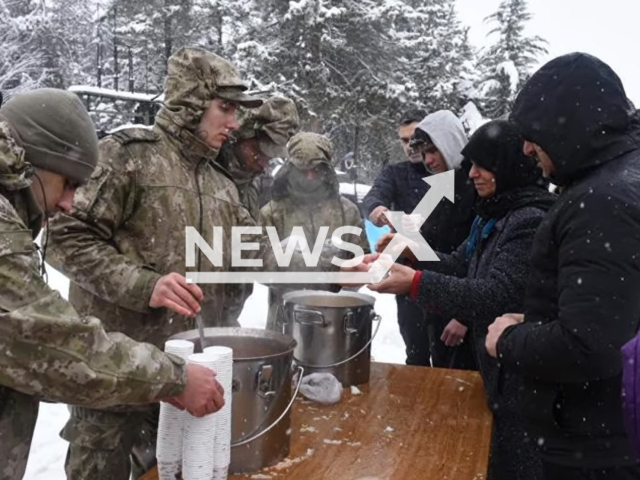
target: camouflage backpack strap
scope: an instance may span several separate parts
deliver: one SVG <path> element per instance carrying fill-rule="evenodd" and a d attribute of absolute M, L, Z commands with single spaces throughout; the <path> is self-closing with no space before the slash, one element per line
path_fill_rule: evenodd
<path fill-rule="evenodd" d="M 136 142 L 157 142 L 160 138 L 158 134 L 151 129 L 136 127 L 119 130 L 111 134 L 110 135 L 124 145 Z"/>

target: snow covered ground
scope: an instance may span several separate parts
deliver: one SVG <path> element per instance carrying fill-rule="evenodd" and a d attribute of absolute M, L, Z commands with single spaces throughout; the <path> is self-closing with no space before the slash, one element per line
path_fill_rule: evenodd
<path fill-rule="evenodd" d="M 68 417 L 67 408 L 61 404 L 50 404 L 42 403 L 37 424 L 28 465 L 24 480 L 65 480 L 63 467 L 67 444 L 58 436 Z M 382 324 L 372 346 L 372 355 L 375 361 L 393 363 L 403 363 L 405 358 L 403 342 L 398 330 L 396 304 L 394 297 L 390 295 L 381 295 L 363 288 L 360 292 L 370 294 L 376 298 L 375 310 L 382 318 Z M 266 323 L 267 305 L 267 288 L 256 284 L 253 295 L 248 299 L 240 319 L 241 324 L 245 327 L 264 328 Z M 68 291 L 68 280 L 49 266 L 49 282 L 52 287 L 58 289 L 66 299 Z"/>

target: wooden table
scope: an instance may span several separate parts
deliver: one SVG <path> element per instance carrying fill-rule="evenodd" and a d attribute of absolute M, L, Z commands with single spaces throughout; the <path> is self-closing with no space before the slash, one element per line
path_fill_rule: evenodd
<path fill-rule="evenodd" d="M 297 480 L 353 480 L 369 476 L 382 480 L 483 480 L 486 475 L 492 419 L 486 404 L 481 378 L 474 372 L 373 363 L 370 383 L 360 388 L 362 393 L 356 396 L 347 388 L 339 405 L 323 406 L 305 401 L 296 401 L 292 418 L 292 441 L 290 458 L 278 465 L 253 474 L 231 476 L 230 480 L 258 479 Z M 139 480 L 157 480 L 157 472 L 152 471 Z"/>

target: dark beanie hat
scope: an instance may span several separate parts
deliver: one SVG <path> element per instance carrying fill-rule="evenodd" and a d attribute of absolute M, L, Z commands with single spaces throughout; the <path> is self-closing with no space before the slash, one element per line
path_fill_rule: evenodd
<path fill-rule="evenodd" d="M 93 123 L 78 97 L 73 93 L 57 89 L 43 88 L 14 96 L 0 108 L 0 114 L 10 125 L 18 143 L 25 151 L 25 160 L 36 167 L 59 174 L 80 183 L 86 182 L 92 173 L 98 161 L 98 141 Z"/>
<path fill-rule="evenodd" d="M 518 132 L 515 126 L 505 120 L 495 120 L 482 125 L 472 136 L 462 152 L 464 157 L 481 167 L 495 174 L 496 188 L 496 193 L 502 193 L 517 188 L 544 183 L 542 177 L 542 171 L 537 165 L 534 159 L 524 154 L 523 150 L 524 140 Z"/>

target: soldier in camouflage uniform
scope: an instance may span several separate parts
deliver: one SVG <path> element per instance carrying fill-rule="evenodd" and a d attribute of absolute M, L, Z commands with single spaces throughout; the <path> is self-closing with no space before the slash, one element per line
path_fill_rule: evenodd
<path fill-rule="evenodd" d="M 359 245 L 365 253 L 369 252 L 362 216 L 357 206 L 339 194 L 339 183 L 333 165 L 333 150 L 330 140 L 326 137 L 318 134 L 301 132 L 293 137 L 288 146 L 288 161 L 277 174 L 274 183 L 271 201 L 261 209 L 262 226 L 275 226 L 281 240 L 291 236 L 294 226 L 301 226 L 311 250 L 321 226 L 329 226 L 328 239 L 337 228 L 344 226 L 354 226 L 363 229 L 360 237 L 356 238 L 352 235 L 345 235 L 344 240 Z M 267 323 L 267 329 L 281 331 L 281 326 L 277 321 L 284 290 L 280 287 L 274 287 L 269 289 L 269 311 Z"/>
<path fill-rule="evenodd" d="M 237 126 L 236 111 L 238 104 L 249 108 L 260 106 L 263 102 L 244 93 L 247 88 L 232 65 L 216 55 L 198 48 L 183 48 L 169 59 L 164 104 L 152 129 L 135 128 L 122 130 L 101 140 L 99 147 L 101 156 L 97 169 L 87 184 L 78 190 L 71 215 L 58 215 L 52 223 L 50 251 L 53 255 L 52 263 L 71 278 L 70 300 L 80 312 L 100 316 L 108 330 L 120 331 L 137 340 L 161 346 L 165 340 L 176 333 L 194 328 L 194 317 L 199 312 L 210 325 L 223 326 L 220 314 L 224 303 L 224 284 L 207 284 L 201 288 L 186 282 L 185 227 L 194 226 L 209 244 L 213 244 L 213 226 L 222 226 L 224 234 L 224 253 L 221 266 L 214 266 L 198 249 L 195 271 L 228 271 L 231 263 L 230 241 L 232 225 L 256 225 L 248 211 L 242 206 L 236 186 L 215 160 L 222 145 Z M 142 432 L 148 430 L 144 419 L 154 415 L 147 409 L 120 408 L 100 411 L 73 406 L 70 419 L 61 434 L 70 444 L 65 470 L 69 479 L 128 480 L 131 445 L 145 441 Z"/>
<path fill-rule="evenodd" d="M 260 213 L 259 194 L 259 177 L 266 169 L 271 158 L 286 158 L 286 144 L 299 128 L 299 118 L 295 104 L 290 100 L 282 96 L 271 96 L 259 109 L 245 110 L 239 121 L 239 128 L 232 133 L 232 141 L 222 146 L 218 161 L 229 173 L 238 188 L 241 201 L 254 219 L 259 222 Z M 237 323 L 245 302 L 253 290 L 253 284 L 226 284 L 224 310 L 222 314 L 225 324 Z"/>
<path fill-rule="evenodd" d="M 242 202 L 249 210 L 254 219 L 259 220 L 260 211 L 258 178 L 267 168 L 270 160 L 274 158 L 285 158 L 287 154 L 286 146 L 291 137 L 298 131 L 300 122 L 297 110 L 293 101 L 282 96 L 274 95 L 266 100 L 259 109 L 246 110 L 241 113 L 239 120 L 239 128 L 231 133 L 231 141 L 225 144 L 221 149 L 218 161 L 231 175 L 238 188 Z"/>
<path fill-rule="evenodd" d="M 222 405 L 222 398 L 211 372 L 203 368 L 186 367 L 179 358 L 167 355 L 151 345 L 138 343 L 119 333 L 106 334 L 99 320 L 93 317 L 82 317 L 55 291 L 50 289 L 40 275 L 41 263 L 34 240 L 47 218 L 57 210 L 70 211 L 76 186 L 86 181 L 95 167 L 98 155 L 97 140 L 90 118 L 75 94 L 53 89 L 43 89 L 16 96 L 0 109 L 0 446 L 0 480 L 18 480 L 23 477 L 41 399 L 99 407 L 123 404 L 143 404 L 173 397 L 194 414 L 210 413 Z M 210 401 L 218 402 L 218 406 L 206 407 Z"/>

